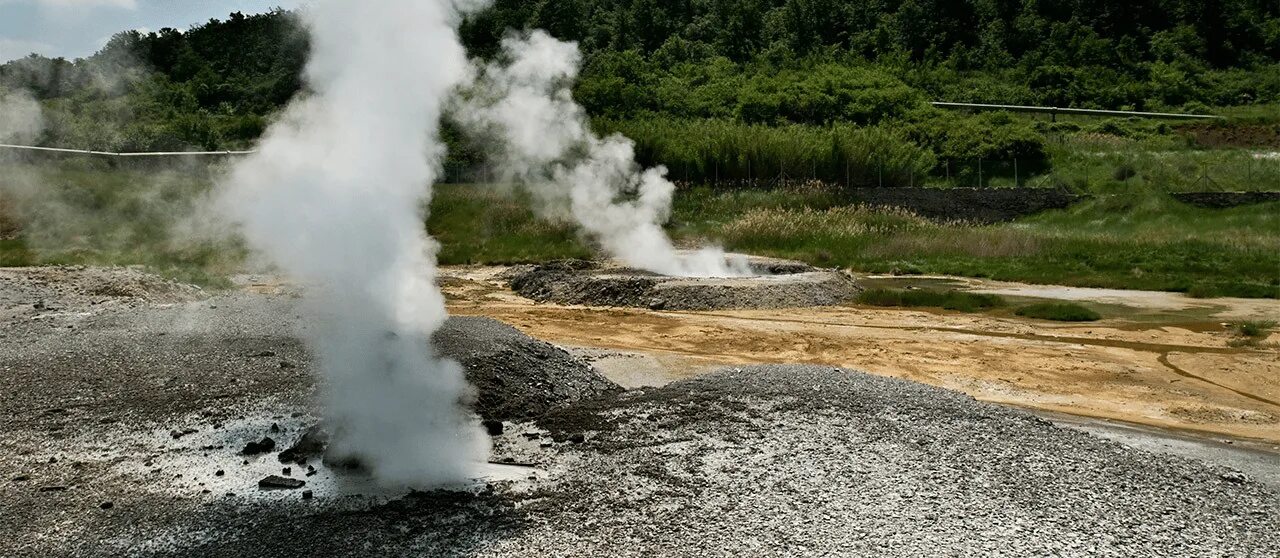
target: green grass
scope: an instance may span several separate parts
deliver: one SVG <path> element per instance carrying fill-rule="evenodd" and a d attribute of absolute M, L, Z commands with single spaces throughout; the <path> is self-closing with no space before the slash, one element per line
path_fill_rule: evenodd
<path fill-rule="evenodd" d="M 1232 347 L 1257 347 L 1262 345 L 1262 341 L 1269 337 L 1272 331 L 1277 326 L 1277 322 L 1269 320 L 1238 321 L 1229 325 L 1229 329 L 1236 337 L 1227 343 Z"/>
<path fill-rule="evenodd" d="M 1102 316 L 1097 312 L 1079 304 L 1062 302 L 1045 302 L 1032 304 L 1018 308 L 1015 313 L 1019 316 L 1045 320 L 1068 322 L 1088 322 L 1100 320 Z"/>
<path fill-rule="evenodd" d="M 865 290 L 859 294 L 857 301 L 863 305 L 886 307 L 918 307 L 939 308 L 964 312 L 977 312 L 1005 306 L 1006 302 L 1000 296 L 971 293 L 953 290 L 942 291 L 911 289 L 888 289 L 880 288 Z"/>
<path fill-rule="evenodd" d="M 436 187 L 427 222 L 427 230 L 442 244 L 438 260 L 443 264 L 525 263 L 567 258 L 590 258 L 593 254 L 591 247 L 579 236 L 576 226 L 565 220 L 542 219 L 537 216 L 527 195 L 480 185 L 442 185 Z"/>
<path fill-rule="evenodd" d="M 1276 327 L 1277 323 L 1275 321 L 1263 320 L 1258 321 L 1244 321 L 1231 324 L 1231 328 L 1238 336 L 1253 338 L 1264 338 L 1270 335 L 1271 331 Z"/>
<path fill-rule="evenodd" d="M 1043 284 L 1184 292 L 1196 296 L 1280 297 L 1280 203 L 1216 210 L 1191 207 L 1150 189 L 1098 197 L 1064 210 L 1047 212 L 1008 223 L 982 226 L 932 221 L 901 211 L 847 206 L 838 194 L 817 186 L 785 190 L 681 188 L 676 196 L 669 229 L 679 245 L 720 244 L 731 250 L 795 259 L 828 267 L 844 267 L 864 272 L 954 275 Z M 236 242 L 194 242 L 172 234 L 170 224 L 193 212 L 193 200 L 212 187 L 208 176 L 174 170 L 145 172 L 64 166 L 54 168 L 0 167 L 0 186 L 11 186 L 24 173 L 36 173 L 49 193 L 41 204 L 23 206 L 23 229 L 0 237 L 0 266 L 56 263 L 148 265 L 169 276 L 211 284 L 239 267 L 245 250 Z M 425 227 L 441 242 L 440 261 L 445 264 L 530 262 L 594 256 L 595 249 L 568 220 L 540 218 L 527 196 L 476 184 L 437 186 Z M 11 211 L 23 204 L 9 199 Z"/>
<path fill-rule="evenodd" d="M 1048 212 L 1009 223 L 985 226 L 934 222 L 902 212 L 852 207 L 804 209 L 764 207 L 749 209 L 720 226 L 703 228 L 704 236 L 722 241 L 730 249 L 852 268 L 863 272 L 884 273 L 905 269 L 927 273 L 1071 286 L 1209 293 L 1225 296 L 1272 298 L 1280 297 L 1280 204 L 1275 203 L 1221 210 L 1202 209 L 1181 204 L 1162 195 L 1150 192 L 1098 198 L 1065 210 Z"/>
<path fill-rule="evenodd" d="M 176 233 L 212 186 L 208 168 L 189 167 L 142 170 L 113 169 L 100 162 L 73 160 L 54 165 L 1 164 L 0 174 L 0 207 L 6 215 L 0 221 L 20 223 L 20 228 L 9 233 L 13 237 L 0 241 L 0 264 L 10 266 L 64 264 L 103 265 L 144 265 L 164 276 L 209 287 L 229 286 L 227 275 L 238 268 L 246 253 L 240 242 Z"/>

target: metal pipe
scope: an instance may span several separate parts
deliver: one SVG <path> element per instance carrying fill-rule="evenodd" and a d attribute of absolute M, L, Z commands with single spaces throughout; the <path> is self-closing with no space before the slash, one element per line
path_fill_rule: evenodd
<path fill-rule="evenodd" d="M 939 108 L 989 110 L 1001 110 L 1013 112 L 1042 113 L 1054 116 L 1061 114 L 1155 118 L 1203 120 L 1224 119 L 1220 116 L 1129 111 L 1086 109 L 1013 105 L 966 103 L 938 102 L 931 102 L 931 105 Z"/>

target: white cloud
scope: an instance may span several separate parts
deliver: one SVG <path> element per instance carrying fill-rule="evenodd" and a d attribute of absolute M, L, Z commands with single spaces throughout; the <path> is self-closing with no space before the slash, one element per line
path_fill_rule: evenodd
<path fill-rule="evenodd" d="M 112 7 L 133 10 L 137 8 L 137 0 L 34 0 L 34 3 L 43 6 L 62 8 Z"/>
<path fill-rule="evenodd" d="M 55 49 L 52 45 L 41 42 L 0 37 L 0 63 L 24 57 L 32 53 L 37 53 L 46 54 L 50 53 Z"/>

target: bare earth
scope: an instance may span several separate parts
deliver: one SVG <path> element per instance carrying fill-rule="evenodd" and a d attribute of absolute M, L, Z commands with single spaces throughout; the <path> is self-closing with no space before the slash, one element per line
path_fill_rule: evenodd
<path fill-rule="evenodd" d="M 1127 317 L 1080 325 L 984 315 L 883 308 L 839 307 L 699 312 L 569 306 L 534 303 L 507 290 L 498 278 L 502 267 L 462 267 L 445 269 L 451 314 L 488 316 L 513 325 L 532 336 L 566 346 L 611 350 L 596 355 L 596 366 L 625 387 L 656 386 L 704 373 L 725 365 L 756 364 L 820 364 L 864 370 L 874 374 L 904 378 L 966 393 L 980 400 L 1072 414 L 1253 440 L 1280 450 L 1280 351 L 1275 334 L 1258 348 L 1231 348 L 1224 321 L 1280 317 L 1280 301 L 1235 299 L 1194 300 L 1178 294 L 1034 286 L 945 278 L 960 288 L 1003 295 L 1090 301 L 1125 307 Z M 895 281 L 875 276 L 863 281 L 875 284 Z M 941 278 L 913 278 L 917 282 Z"/>
<path fill-rule="evenodd" d="M 431 343 L 462 362 L 479 391 L 477 412 L 506 418 L 488 461 L 475 463 L 474 482 L 431 492 L 375 485 L 364 474 L 330 466 L 319 454 L 285 456 L 318 420 L 313 357 L 299 339 L 298 289 L 268 277 L 239 277 L 240 289 L 209 294 L 132 269 L 46 268 L 0 271 L 0 476 L 0 557 L 486 556 L 781 556 L 1280 556 L 1280 469 L 1275 452 L 1080 419 L 1044 417 L 924 384 L 883 376 L 899 374 L 1047 409 L 1051 400 L 1079 414 L 1134 405 L 1184 427 L 1269 435 L 1257 419 L 1274 393 L 1252 362 L 1274 363 L 1274 349 L 1228 352 L 1220 327 L 1150 327 L 1159 320 L 1212 317 L 1213 308 L 1135 311 L 1131 319 L 1084 328 L 1045 326 L 1009 319 L 839 308 L 758 312 L 679 313 L 537 306 L 516 297 L 495 279 L 500 268 L 451 268 L 445 281 L 457 314 L 493 314 L 561 344 L 626 386 L 666 385 L 618 391 L 573 356 L 490 320 L 455 318 Z M 1222 358 L 1234 375 L 1192 367 L 1205 381 L 1158 371 L 1158 353 Z M 706 373 L 717 362 L 791 360 L 801 364 L 728 367 Z M 858 362 L 880 375 L 803 362 Z M 1166 410 L 1189 400 L 1210 412 L 1175 414 Z M 274 442 L 266 454 L 248 449 L 266 436 Z M 272 474 L 295 488 L 261 484 Z M 1224 418 L 1222 408 L 1255 413 Z"/>

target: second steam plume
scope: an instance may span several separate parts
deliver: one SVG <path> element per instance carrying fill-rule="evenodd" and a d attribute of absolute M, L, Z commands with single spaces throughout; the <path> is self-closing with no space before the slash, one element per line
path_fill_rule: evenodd
<path fill-rule="evenodd" d="M 476 79 L 460 96 L 452 112 L 460 125 L 494 144 L 493 156 L 504 179 L 519 183 L 531 191 L 542 212 L 572 219 L 611 255 L 634 267 L 670 276 L 739 276 L 752 274 L 744 260 L 730 260 L 719 248 L 705 248 L 689 255 L 678 252 L 661 226 L 669 219 L 675 186 L 666 177 L 665 167 L 642 169 L 635 160 L 633 142 L 619 134 L 602 138 L 593 132 L 584 109 L 573 100 L 570 88 L 582 61 L 576 44 L 562 42 L 539 30 L 506 37 L 499 61 L 479 66 Z"/>

